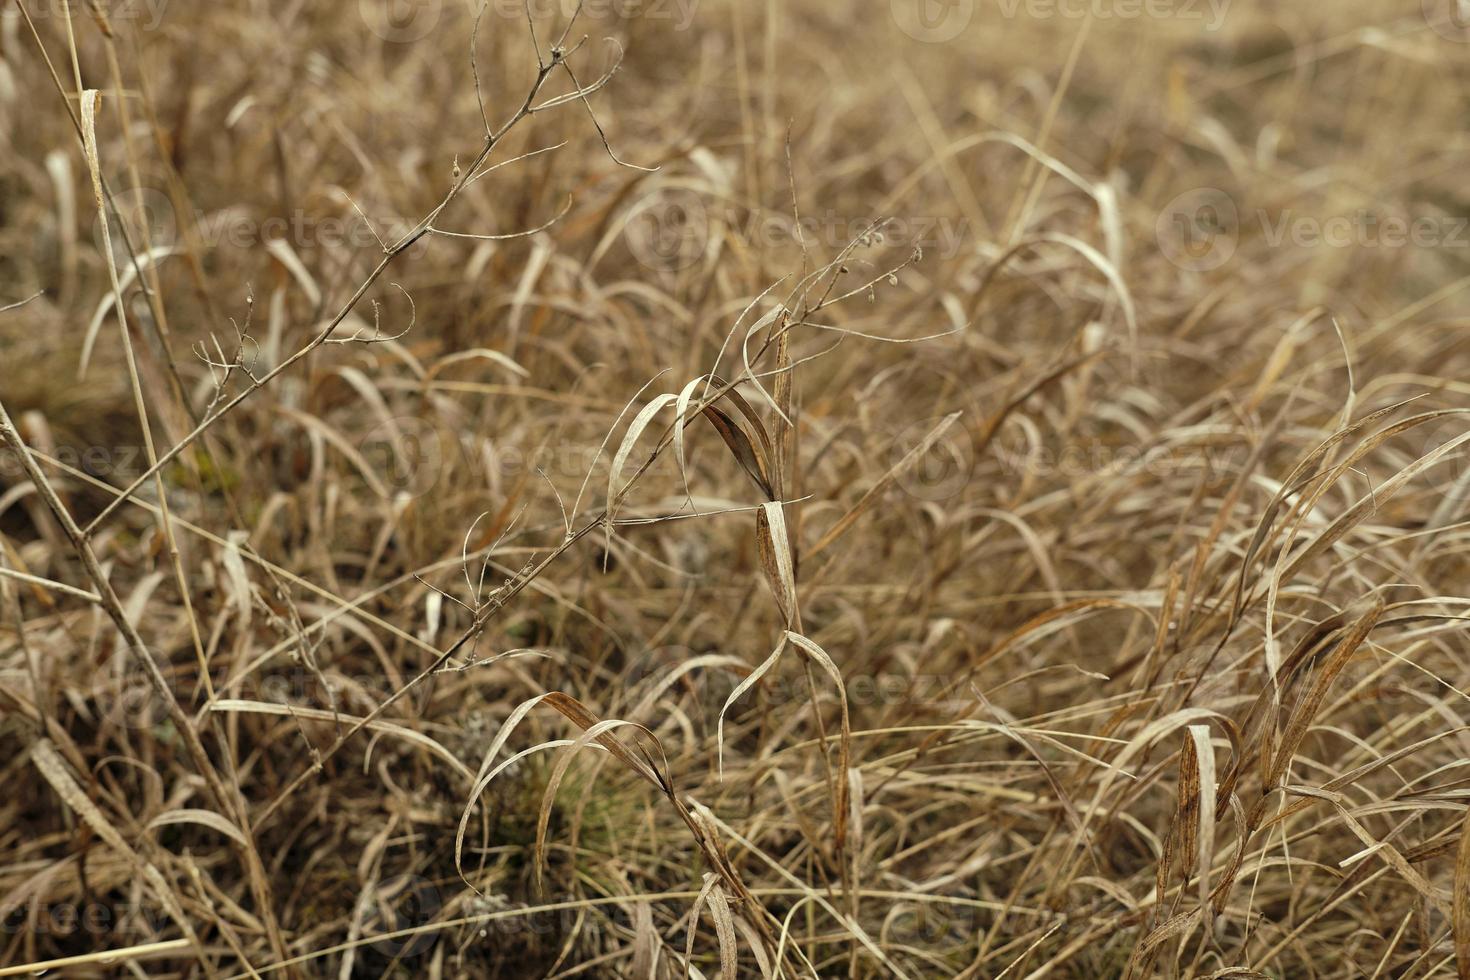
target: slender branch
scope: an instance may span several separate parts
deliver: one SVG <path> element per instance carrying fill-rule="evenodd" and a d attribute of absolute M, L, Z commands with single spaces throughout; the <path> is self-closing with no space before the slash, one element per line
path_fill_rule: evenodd
<path fill-rule="evenodd" d="M 4 566 L 0 566 L 0 577 L 5 577 L 67 595 L 94 604 L 102 603 L 101 597 L 96 593 L 77 588 L 66 584 L 15 570 Z"/>
<path fill-rule="evenodd" d="M 482 167 L 509 131 L 522 120 L 548 106 L 534 107 L 534 101 L 549 77 L 562 63 L 569 52 L 557 49 L 539 69 L 527 95 L 518 110 L 498 129 L 487 136 L 476 158 L 461 174 L 444 198 L 401 239 L 385 251 L 384 256 L 328 323 L 306 344 L 203 419 L 183 438 L 164 453 L 99 513 L 81 532 L 88 539 L 129 497 L 197 440 L 213 425 L 240 405 L 256 391 L 264 387 L 328 342 L 336 331 L 388 269 L 395 259 L 425 235 L 432 233 L 434 224 Z M 594 85 L 600 86 L 611 76 L 611 72 Z"/>

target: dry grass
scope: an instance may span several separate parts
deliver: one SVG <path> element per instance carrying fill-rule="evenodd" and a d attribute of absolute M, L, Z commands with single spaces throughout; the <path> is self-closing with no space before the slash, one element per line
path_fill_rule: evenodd
<path fill-rule="evenodd" d="M 574 22 L 560 3 L 416 3 L 221 3 L 9 1 L 0 19 L 0 774 L 0 971 L 80 976 L 1375 977 L 1470 976 L 1470 844 L 1466 844 L 1470 507 L 1470 200 L 1462 189 L 1467 39 L 1435 4 L 983 3 L 853 5 L 697 0 L 590 4 Z"/>

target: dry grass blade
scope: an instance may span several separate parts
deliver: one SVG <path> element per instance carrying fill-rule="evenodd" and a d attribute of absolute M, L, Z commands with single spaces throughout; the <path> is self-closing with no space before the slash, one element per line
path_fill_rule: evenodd
<path fill-rule="evenodd" d="M 762 504 L 757 513 L 757 547 L 761 565 L 766 581 L 781 612 L 783 624 L 789 627 L 799 624 L 798 600 L 793 559 L 790 548 L 790 535 L 786 526 L 784 506 L 781 502 L 773 501 Z"/>
<path fill-rule="evenodd" d="M 627 430 L 613 458 L 609 473 L 606 497 L 606 511 L 608 521 L 614 520 L 621 495 L 618 491 L 618 482 L 622 475 L 626 462 L 638 439 L 660 410 L 672 402 L 676 402 L 676 396 L 669 394 L 663 394 L 656 397 L 640 410 Z M 675 431 L 682 431 L 682 426 L 676 423 Z"/>
<path fill-rule="evenodd" d="M 184 910 L 174 890 L 156 866 L 139 855 L 120 835 L 113 824 L 88 798 L 50 741 L 40 740 L 31 748 L 31 761 L 37 770 L 68 807 L 100 838 L 111 848 L 127 859 L 176 926 L 182 930 L 186 939 L 212 974 L 203 945 L 193 929 L 192 919 Z"/>
<path fill-rule="evenodd" d="M 642 726 L 616 719 L 591 723 L 561 756 L 548 779 L 537 816 L 535 852 L 535 870 L 538 886 L 544 871 L 547 830 L 557 793 L 569 767 L 576 757 L 576 751 L 595 741 L 634 771 L 648 779 L 648 772 L 654 772 L 655 786 L 672 795 L 672 788 L 647 760 L 635 758 L 612 733 L 619 728 L 631 726 L 653 738 L 652 733 Z M 578 717 L 590 718 L 580 706 L 575 713 Z"/>
<path fill-rule="evenodd" d="M 160 814 L 149 822 L 146 829 L 155 830 L 161 827 L 183 824 L 195 824 L 206 827 L 231 839 L 242 846 L 249 846 L 240 830 L 213 811 L 199 809 L 188 808 Z"/>
<path fill-rule="evenodd" d="M 833 683 L 837 692 L 840 707 L 839 750 L 837 787 L 834 802 L 834 816 L 835 844 L 840 853 L 846 845 L 847 825 L 850 815 L 848 802 L 849 784 L 848 774 L 851 764 L 851 726 L 845 680 L 841 671 L 826 651 L 808 638 L 788 630 L 784 639 L 806 654 L 819 665 Z"/>
<path fill-rule="evenodd" d="M 1210 874 L 1214 863 L 1215 841 L 1215 813 L 1217 794 L 1214 753 L 1208 727 L 1203 725 L 1190 725 L 1187 730 L 1190 738 L 1188 756 L 1196 774 L 1194 782 L 1198 789 L 1197 863 L 1195 873 L 1198 879 L 1199 908 L 1207 909 L 1210 890 Z"/>
<path fill-rule="evenodd" d="M 1470 811 L 1467 811 L 1460 833 L 1460 838 L 1456 852 L 1452 925 L 1457 969 L 1460 978 L 1470 977 Z"/>
<path fill-rule="evenodd" d="M 43 976 L 57 971 L 95 966 L 110 966 L 122 963 L 133 965 L 134 961 L 147 959 L 190 948 L 190 941 L 181 939 L 149 943 L 88 954 L 17 965 L 0 966 L 0 977 L 11 976 Z"/>
<path fill-rule="evenodd" d="M 741 680 L 727 697 L 717 716 L 716 740 L 718 773 L 723 780 L 724 737 L 723 730 L 725 716 L 733 705 L 740 700 L 743 695 L 758 683 L 775 668 L 787 646 L 790 634 L 785 634 L 768 657 Z"/>
<path fill-rule="evenodd" d="M 808 557 L 814 557 L 839 539 L 895 480 L 928 454 L 934 446 L 958 420 L 961 413 L 956 412 L 945 417 L 879 479 L 807 552 Z"/>
<path fill-rule="evenodd" d="M 1314 723 L 1319 711 L 1338 676 L 1381 618 L 1384 607 L 1381 599 L 1374 599 L 1318 668 L 1311 687 L 1292 709 L 1274 755 L 1265 773 L 1266 785 L 1273 786 L 1281 780 L 1289 767 L 1310 725 Z"/>
<path fill-rule="evenodd" d="M 363 723 L 364 728 L 403 739 L 428 751 L 468 781 L 474 781 L 474 773 L 446 748 L 423 733 L 402 725 L 380 720 L 370 720 L 364 723 L 362 718 L 334 711 L 236 699 L 222 699 L 210 703 L 208 710 L 225 714 L 256 714 L 310 720 L 334 725 Z"/>
<path fill-rule="evenodd" d="M 748 436 L 729 416 L 714 406 L 706 406 L 702 411 L 725 442 L 735 459 L 759 490 L 770 500 L 775 500 L 776 494 L 770 480 L 769 467 L 763 456 L 758 453 Z"/>

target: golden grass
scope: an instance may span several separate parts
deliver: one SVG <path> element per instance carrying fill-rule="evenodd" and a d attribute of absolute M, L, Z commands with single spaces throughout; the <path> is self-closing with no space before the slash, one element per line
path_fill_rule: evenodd
<path fill-rule="evenodd" d="M 15 1 L 0 13 L 0 744 L 0 975 L 135 976 L 1246 978 L 1470 977 L 1466 629 L 1470 611 L 1470 201 L 1461 188 L 1467 35 L 1448 3 L 1267 6 L 1185 0 L 990 0 L 852 5 L 702 1 L 286 4 Z"/>

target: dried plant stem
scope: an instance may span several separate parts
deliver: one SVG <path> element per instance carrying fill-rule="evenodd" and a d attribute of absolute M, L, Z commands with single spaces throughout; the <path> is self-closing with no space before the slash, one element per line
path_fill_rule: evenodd
<path fill-rule="evenodd" d="M 424 236 L 433 232 L 434 223 L 467 186 L 508 132 L 520 122 L 533 114 L 567 101 L 568 96 L 560 96 L 538 106 L 534 101 L 547 79 L 570 53 L 559 46 L 551 53 L 550 60 L 540 65 L 529 92 L 518 110 L 498 129 L 486 137 L 482 147 L 469 167 L 464 168 L 448 193 L 409 233 L 387 249 L 377 264 L 328 323 L 307 343 L 259 378 L 253 378 L 244 389 L 214 410 L 130 484 L 82 530 L 89 538 L 106 519 L 146 482 L 215 424 L 248 399 L 254 392 L 267 385 L 332 339 L 332 335 L 354 310 L 397 258 Z M 611 76 L 610 72 L 583 91 L 594 91 L 604 86 Z"/>
<path fill-rule="evenodd" d="M 226 787 L 203 745 L 194 724 L 184 711 L 167 680 L 160 665 L 131 621 L 86 538 L 50 482 L 33 459 L 4 405 L 0 401 L 0 438 L 16 456 L 35 489 L 57 520 L 96 589 L 102 608 L 122 635 L 134 660 L 141 669 L 177 731 L 196 770 L 203 778 L 216 806 L 234 822 L 245 842 L 241 849 L 247 865 L 247 874 L 274 951 L 278 957 L 285 958 L 285 946 L 274 914 L 267 877 L 253 842 L 250 825 L 238 796 Z"/>

